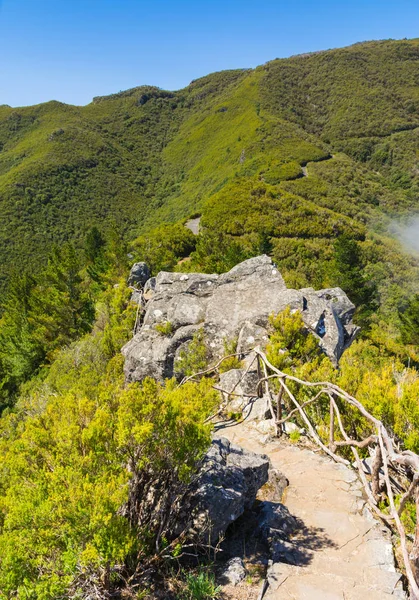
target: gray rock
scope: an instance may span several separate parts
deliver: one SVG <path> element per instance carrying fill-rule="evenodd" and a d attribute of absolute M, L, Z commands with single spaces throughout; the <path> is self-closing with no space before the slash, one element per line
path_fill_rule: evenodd
<path fill-rule="evenodd" d="M 244 406 L 242 411 L 244 420 L 245 418 L 252 426 L 256 426 L 255 422 L 267 420 L 272 420 L 272 416 L 270 410 L 267 397 L 265 395 L 261 398 L 256 397 L 249 399 L 247 399 L 248 401 Z M 260 431 L 263 433 L 267 433 L 267 431 Z"/>
<path fill-rule="evenodd" d="M 189 229 L 193 234 L 197 235 L 199 234 L 201 217 L 196 217 L 198 218 L 190 219 L 185 223 L 185 227 Z"/>
<path fill-rule="evenodd" d="M 223 398 L 226 403 L 227 410 L 232 412 L 241 411 L 251 404 L 252 398 L 247 397 L 252 395 L 256 398 L 256 390 L 258 381 L 257 372 L 247 372 L 243 369 L 233 369 L 220 374 L 218 387 L 223 390 Z"/>
<path fill-rule="evenodd" d="M 130 300 L 132 302 L 136 304 L 137 304 L 140 302 L 142 302 L 143 298 L 142 294 L 140 290 L 134 290 L 131 295 Z"/>
<path fill-rule="evenodd" d="M 238 353 L 245 353 L 250 351 L 258 345 L 265 346 L 269 337 L 267 329 L 249 321 L 245 321 L 241 329 L 238 337 L 237 350 Z"/>
<path fill-rule="evenodd" d="M 188 274 L 160 272 L 156 278 L 152 296 L 148 303 L 142 327 L 135 336 L 122 350 L 125 357 L 125 373 L 127 381 L 140 380 L 153 372 L 157 378 L 173 376 L 173 370 L 160 368 L 163 363 L 168 366 L 174 362 L 166 353 L 173 354 L 173 345 L 178 347 L 178 331 L 193 327 L 203 327 L 210 352 L 210 360 L 223 356 L 225 340 L 238 339 L 238 352 L 246 352 L 257 344 L 265 345 L 267 340 L 266 328 L 270 315 L 278 313 L 288 306 L 293 310 L 300 310 L 306 327 L 318 338 L 320 346 L 335 364 L 358 330 L 350 321 L 356 308 L 339 288 L 316 292 L 310 288 L 298 291 L 286 288 L 284 280 L 268 256 L 264 255 L 247 260 L 220 276 L 195 273 Z M 156 323 L 170 321 L 173 328 L 173 344 L 163 344 L 149 353 L 151 344 L 150 333 Z M 185 339 L 185 331 L 179 336 Z"/>
<path fill-rule="evenodd" d="M 235 586 L 239 584 L 246 576 L 247 572 L 244 565 L 242 559 L 238 557 L 234 557 L 227 562 L 225 568 L 222 573 L 220 577 L 220 582 L 224 585 L 230 584 Z"/>
<path fill-rule="evenodd" d="M 266 435 L 274 436 L 276 435 L 276 431 L 275 420 L 271 418 L 265 418 L 264 420 L 260 420 L 256 421 L 254 425 L 259 433 Z"/>
<path fill-rule="evenodd" d="M 294 546 L 294 544 L 286 540 L 279 538 L 274 537 L 271 542 L 270 545 L 271 556 L 274 563 L 283 562 L 293 565 L 297 565 L 299 563 L 301 552 L 299 548 Z"/>
<path fill-rule="evenodd" d="M 131 381 L 140 381 L 147 377 L 152 377 L 161 381 L 173 377 L 174 371 L 175 358 L 181 346 L 192 339 L 194 334 L 199 327 L 191 325 L 177 329 L 172 337 L 163 336 L 158 333 L 155 328 L 150 326 L 146 327 L 143 326 L 130 343 L 125 346 L 125 352 L 127 352 L 125 364 L 125 369 L 129 369 L 129 375 L 128 379 Z M 134 343 L 138 336 L 141 336 L 141 344 Z M 159 319 L 156 323 L 164 321 L 168 319 Z"/>
<path fill-rule="evenodd" d="M 155 291 L 156 282 L 156 278 L 154 277 L 150 277 L 145 283 L 143 288 L 144 294 L 147 298 L 147 299 L 151 298 Z"/>
<path fill-rule="evenodd" d="M 192 537 L 216 543 L 225 532 L 230 524 L 243 514 L 246 509 L 250 509 L 254 504 L 258 490 L 268 481 L 269 461 L 268 456 L 252 453 L 232 444 L 225 438 L 218 438 L 213 440 L 212 445 L 205 458 L 198 476 L 191 490 L 192 503 L 187 517 L 191 520 L 190 532 Z"/>
<path fill-rule="evenodd" d="M 270 491 L 270 497 L 272 502 L 278 503 L 282 502 L 283 496 L 285 490 L 289 484 L 287 479 L 282 472 L 275 468 L 271 467 L 269 470 L 269 475 L 268 484 Z"/>
<path fill-rule="evenodd" d="M 289 434 L 298 432 L 299 433 L 303 433 L 304 429 L 299 427 L 299 426 L 292 422 L 288 421 L 286 421 L 283 425 L 283 430 L 288 436 Z"/>
<path fill-rule="evenodd" d="M 287 539 L 297 529 L 298 525 L 296 519 L 292 516 L 287 508 L 282 504 L 269 501 L 265 501 L 260 504 L 258 518 L 258 531 L 262 538 L 263 539 L 268 542 L 274 539 Z"/>
<path fill-rule="evenodd" d="M 128 280 L 128 285 L 137 285 L 144 286 L 147 281 L 151 276 L 150 270 L 148 266 L 145 262 L 138 262 L 132 266 Z"/>

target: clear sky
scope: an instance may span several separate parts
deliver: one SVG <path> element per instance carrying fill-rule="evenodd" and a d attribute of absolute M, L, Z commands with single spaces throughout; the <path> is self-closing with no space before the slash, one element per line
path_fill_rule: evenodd
<path fill-rule="evenodd" d="M 193 79 L 218 70 L 245 67 L 254 67 L 269 60 L 298 53 L 348 45 L 358 41 L 374 39 L 419 37 L 419 0 L 226 0 L 148 0 L 0 0 L 0 103 L 15 106 L 34 104 L 54 99 L 73 104 L 86 104 L 96 95 L 103 95 L 144 84 L 149 84 L 173 90 L 184 87 Z"/>

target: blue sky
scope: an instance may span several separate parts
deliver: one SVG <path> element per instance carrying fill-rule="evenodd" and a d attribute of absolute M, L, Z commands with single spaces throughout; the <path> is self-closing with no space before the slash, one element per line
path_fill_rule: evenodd
<path fill-rule="evenodd" d="M 419 37 L 419 0 L 349 0 L 339 2 L 328 0 L 224 0 L 196 1 L 142 0 L 0 0 L 0 104 L 19 106 L 38 103 L 54 99 L 73 104 L 86 104 L 96 95 L 108 94 L 143 84 L 152 84 L 168 89 L 178 89 L 185 86 L 193 79 L 218 70 L 243 67 L 254 67 L 276 57 L 284 57 L 298 53 L 348 45 L 357 41 L 374 39 Z"/>

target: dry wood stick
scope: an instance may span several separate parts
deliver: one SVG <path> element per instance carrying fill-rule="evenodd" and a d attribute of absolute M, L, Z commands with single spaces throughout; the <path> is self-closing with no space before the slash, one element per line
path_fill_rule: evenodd
<path fill-rule="evenodd" d="M 187 377 L 183 378 L 178 387 L 197 377 L 213 372 L 226 360 L 233 357 L 242 356 L 249 354 L 250 353 L 235 353 L 223 357 L 214 365 L 205 370 L 196 373 Z"/>
<path fill-rule="evenodd" d="M 400 536 L 400 544 L 407 576 L 411 590 L 415 598 L 419 600 L 419 588 L 414 575 L 411 564 L 407 547 L 405 531 L 400 519 L 400 517 L 395 507 L 394 499 L 388 469 L 388 461 L 382 434 L 381 427 L 379 430 L 379 440 L 383 461 L 383 467 L 387 490 L 387 495 L 389 500 L 391 513 L 395 520 L 397 529 Z"/>
<path fill-rule="evenodd" d="M 278 420 L 278 424 L 282 424 L 289 420 L 289 419 L 293 417 L 293 415 L 299 412 L 299 408 L 294 408 L 284 417 L 279 421 Z M 324 390 L 321 390 L 316 396 L 306 401 L 302 404 L 300 406 L 302 409 L 308 405 L 314 403 L 318 399 L 320 395 L 324 393 Z M 282 385 L 280 389 L 283 389 Z"/>
<path fill-rule="evenodd" d="M 306 424 L 311 435 L 316 442 L 327 454 L 333 458 L 338 462 L 345 464 L 349 464 L 349 461 L 337 455 L 330 450 L 323 443 L 317 434 L 313 426 L 296 399 L 287 386 L 283 380 L 283 378 L 279 378 L 280 383 L 298 410 L 303 420 Z"/>
<path fill-rule="evenodd" d="M 377 502 L 381 499 L 381 495 L 379 475 L 383 463 L 381 449 L 379 445 L 377 445 L 374 459 L 372 464 L 371 473 L 371 483 L 372 493 Z"/>
<path fill-rule="evenodd" d="M 271 394 L 268 381 L 267 380 L 268 375 L 267 371 L 267 367 L 263 361 L 263 365 L 264 375 L 266 380 L 265 385 L 265 392 L 267 399 L 268 408 L 271 414 L 272 419 L 274 422 L 275 431 L 275 435 L 278 436 L 278 427 L 273 407 Z"/>
<path fill-rule="evenodd" d="M 392 519 L 377 508 L 377 503 L 372 493 L 364 472 L 360 458 L 358 453 L 356 449 L 352 447 L 352 451 L 354 455 L 357 465 L 358 471 L 366 493 L 370 506 L 377 516 L 386 522 L 388 522 Z M 341 418 L 339 409 L 333 397 L 334 407 L 339 428 L 343 437 L 348 441 L 350 437 L 345 432 Z"/>
<path fill-rule="evenodd" d="M 334 439 L 334 408 L 333 404 L 332 397 L 330 397 L 330 422 L 329 443 L 329 449 L 333 451 L 335 446 Z"/>

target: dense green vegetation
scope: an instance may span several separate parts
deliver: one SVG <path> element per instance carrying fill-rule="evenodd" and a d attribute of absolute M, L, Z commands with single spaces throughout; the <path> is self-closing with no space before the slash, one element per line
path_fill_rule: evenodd
<path fill-rule="evenodd" d="M 182 91 L 170 92 L 147 86 L 96 99 L 86 107 L 74 107 L 55 102 L 28 108 L 0 107 L 0 208 L 3 218 L 0 233 L 0 284 L 9 278 L 11 265 L 34 270 L 45 264 L 53 243 L 73 242 L 78 249 L 89 228 L 96 225 L 106 233 L 114 229 L 128 241 L 163 222 L 175 222 L 208 205 L 220 192 L 232 202 L 252 180 L 275 187 L 275 197 L 284 199 L 264 213 L 275 238 L 276 258 L 295 271 L 291 255 L 305 247 L 310 255 L 301 260 L 305 279 L 314 277 L 306 263 L 329 251 L 328 239 L 342 229 L 353 228 L 357 237 L 362 226 L 384 228 L 383 214 L 399 213 L 417 206 L 417 128 L 419 117 L 417 82 L 419 43 L 415 40 L 364 43 L 347 48 L 273 61 L 256 69 L 219 72 L 195 81 Z M 290 232 L 289 219 L 298 204 L 296 227 Z M 223 207 L 224 217 L 233 222 L 235 207 L 231 216 L 228 205 Z M 242 235 L 232 222 L 232 235 Z M 302 176 L 307 164 L 309 177 Z M 254 228 L 251 220 L 245 229 Z"/>
<path fill-rule="evenodd" d="M 85 108 L 54 103 L 24 108 L 0 107 L 0 285 L 0 597 L 50 600 L 89 592 L 91 585 L 106 592 L 116 589 L 168 541 L 155 518 L 157 504 L 174 502 L 195 470 L 210 438 L 205 420 L 218 402 L 208 380 L 177 387 L 173 381 L 160 386 L 152 380 L 124 387 L 120 349 L 132 334 L 137 307 L 129 301 L 131 291 L 125 284 L 130 261 L 146 260 L 155 276 L 161 270 L 223 272 L 248 257 L 264 253 L 272 255 L 289 286 L 341 286 L 358 307 L 356 319 L 362 326 L 362 336 L 345 354 L 336 370 L 304 329 L 299 315 L 286 312 L 271 318 L 272 333 L 268 351 L 271 362 L 306 379 L 334 381 L 356 397 L 387 425 L 405 447 L 419 452 L 418 366 L 419 362 L 419 264 L 388 233 L 392 217 L 406 217 L 418 208 L 419 44 L 418 40 L 365 43 L 347 48 L 273 61 L 254 70 L 240 70 L 211 74 L 174 93 L 147 86 L 96 99 Z M 178 379 L 207 368 L 208 356 L 204 336 L 198 332 L 175 364 Z M 216 593 L 211 574 L 186 575 L 186 596 Z M 135 482 L 143 519 L 134 520 L 130 511 L 129 483 Z M 350 412 L 343 417 L 355 433 L 364 433 L 365 423 Z M 202 215 L 199 236 L 184 228 L 186 217 Z M 311 416 L 318 424 L 327 419 L 327 406 Z M 170 321 L 158 326 L 160 336 L 171 335 Z M 236 340 L 225 340 L 225 354 L 234 354 Z M 232 356 L 223 368 L 240 367 L 239 358 Z"/>
<path fill-rule="evenodd" d="M 110 317 L 115 308 L 110 305 L 112 294 L 110 290 L 111 283 L 120 287 L 126 278 L 127 259 L 124 244 L 111 235 L 106 241 L 97 229 L 93 228 L 87 235 L 84 253 L 77 254 L 73 245 L 69 244 L 54 247 L 45 267 L 35 276 L 17 271 L 12 275 L 3 305 L 3 314 L 0 320 L 0 410 L 12 406 L 21 385 L 33 376 L 39 374 L 52 363 L 61 349 L 91 330 L 98 315 Z M 120 349 L 120 341 L 107 336 L 107 342 L 111 355 Z M 127 297 L 127 292 L 120 302 Z"/>
<path fill-rule="evenodd" d="M 336 384 L 359 400 L 368 411 L 383 422 L 391 433 L 409 450 L 419 453 L 419 376 L 416 368 L 407 368 L 386 346 L 367 340 L 355 341 L 342 357 L 338 369 L 334 368 L 329 359 L 320 352 L 317 341 L 305 328 L 301 315 L 297 312 L 292 314 L 288 308 L 282 313 L 271 318 L 272 331 L 267 349 L 268 358 L 277 368 L 308 381 L 329 381 Z M 372 433 L 371 424 L 359 412 L 338 401 L 343 415 L 343 422 L 347 431 L 351 431 L 354 438 L 365 438 Z M 319 402 L 314 407 L 308 408 L 312 421 L 320 426 L 330 421 L 329 404 L 326 399 L 322 406 Z M 318 390 L 301 389 L 291 383 L 291 388 L 302 403 L 315 396 Z"/>
<path fill-rule="evenodd" d="M 110 292 L 109 302 L 114 308 L 113 314 L 101 314 L 93 333 L 59 353 L 45 380 L 35 380 L 26 387 L 13 413 L 3 417 L 0 447 L 1 472 L 0 477 L 0 593 L 3 598 L 50 599 L 65 597 L 70 590 L 75 593 L 87 592 L 90 584 L 105 590 L 121 584 L 135 571 L 137 563 L 152 555 L 165 532 L 156 512 L 161 502 L 172 503 L 181 492 L 209 443 L 210 429 L 203 421 L 214 408 L 218 397 L 206 380 L 178 388 L 173 381 L 162 387 L 151 379 L 128 387 L 124 386 L 121 355 L 111 356 L 109 345 L 110 336 L 118 349 L 131 333 L 133 321 L 132 307 L 123 302 L 124 290 L 119 288 Z M 128 502 L 128 482 L 133 479 L 138 483 L 136 500 L 142 508 L 141 519 L 136 523 L 120 513 L 119 509 Z M 160 492 L 149 499 L 153 488 Z"/>

